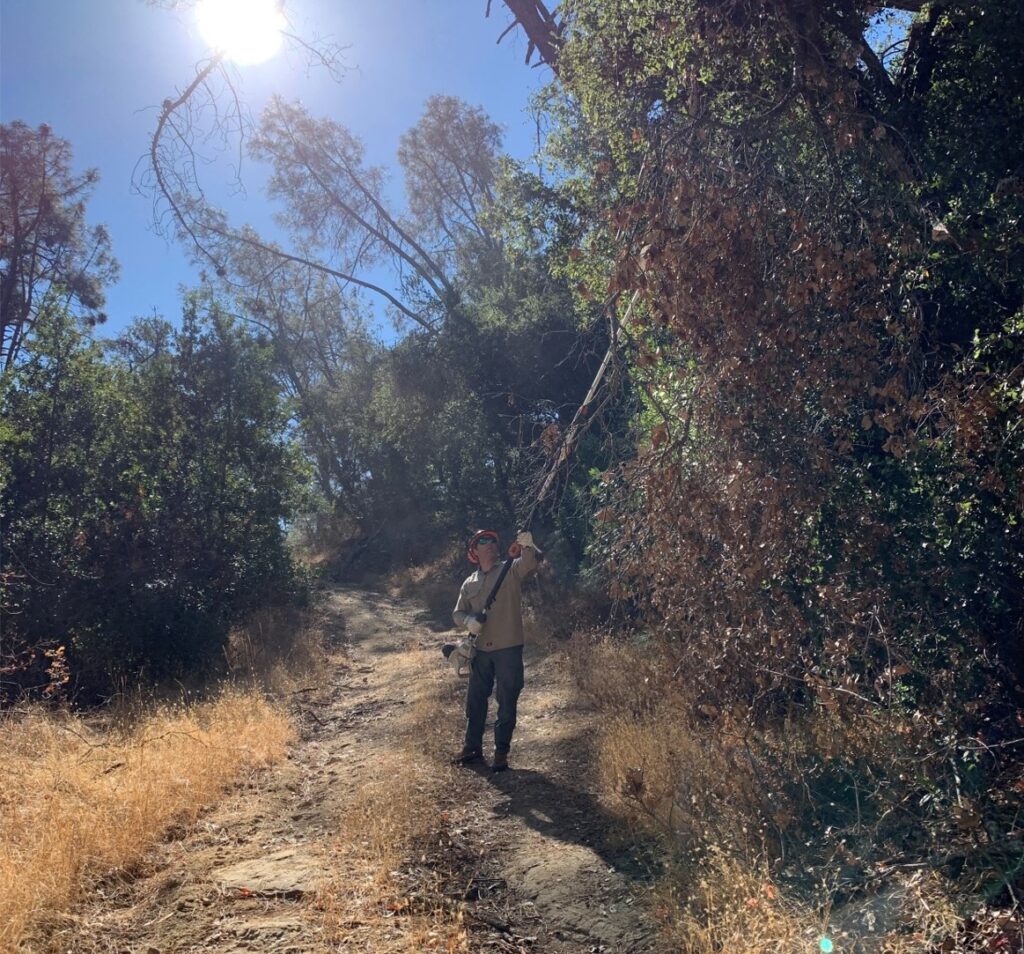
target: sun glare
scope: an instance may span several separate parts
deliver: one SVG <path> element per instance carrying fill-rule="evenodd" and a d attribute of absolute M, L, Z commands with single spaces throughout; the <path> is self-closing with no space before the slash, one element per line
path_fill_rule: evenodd
<path fill-rule="evenodd" d="M 199 31 L 205 42 L 228 58 L 241 65 L 256 64 L 270 58 L 280 46 L 285 22 L 278 0 L 200 0 L 196 9 Z"/>

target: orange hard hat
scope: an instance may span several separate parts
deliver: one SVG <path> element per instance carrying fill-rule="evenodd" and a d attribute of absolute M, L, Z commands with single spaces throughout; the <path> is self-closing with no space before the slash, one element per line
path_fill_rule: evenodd
<path fill-rule="evenodd" d="M 491 530 L 477 530 L 469 540 L 467 556 L 471 563 L 476 564 L 479 562 L 475 552 L 478 540 L 482 537 L 487 536 L 492 536 L 496 541 L 500 541 L 500 537 L 497 531 Z"/>

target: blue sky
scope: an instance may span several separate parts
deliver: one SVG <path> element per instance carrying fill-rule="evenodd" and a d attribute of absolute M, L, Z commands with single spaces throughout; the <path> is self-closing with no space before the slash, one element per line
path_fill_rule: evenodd
<path fill-rule="evenodd" d="M 88 221 L 107 224 L 122 271 L 120 282 L 108 291 L 106 335 L 118 332 L 136 316 L 157 312 L 176 320 L 179 310 L 178 286 L 196 284 L 197 274 L 178 247 L 154 232 L 151 198 L 132 192 L 132 172 L 146 153 L 161 101 L 188 85 L 198 61 L 207 55 L 191 14 L 150 7 L 141 0 L 0 0 L 0 120 L 47 124 L 72 144 L 76 171 L 97 167 L 102 178 L 89 205 Z M 345 60 L 351 68 L 338 84 L 321 72 L 308 73 L 305 64 L 282 53 L 267 63 L 238 69 L 242 95 L 254 114 L 272 92 L 302 100 L 314 115 L 328 116 L 347 125 L 366 142 L 368 160 L 393 166 L 399 136 L 416 121 L 428 96 L 437 93 L 453 94 L 482 107 L 506 129 L 505 151 L 524 159 L 535 149 L 535 127 L 527 109 L 530 93 L 550 77 L 546 70 L 524 66 L 525 40 L 518 32 L 495 44 L 510 17 L 500 0 L 493 0 L 491 18 L 485 19 L 486 0 L 288 0 L 293 25 L 305 35 L 327 36 L 346 49 Z M 241 174 L 249 188 L 245 196 L 230 195 L 230 171 L 218 166 L 209 182 L 216 200 L 230 206 L 233 216 L 265 226 L 269 211 L 259 191 L 259 170 L 250 163 Z"/>

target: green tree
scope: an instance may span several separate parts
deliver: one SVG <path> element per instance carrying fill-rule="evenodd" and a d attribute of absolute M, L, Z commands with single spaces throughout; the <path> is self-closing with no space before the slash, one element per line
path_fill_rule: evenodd
<path fill-rule="evenodd" d="M 479 108 L 475 108 L 454 97 L 435 95 L 427 100 L 422 117 L 399 141 L 398 160 L 403 170 L 410 213 L 418 234 L 429 241 L 435 255 L 453 263 L 455 271 L 465 274 L 472 270 L 500 267 L 500 241 L 488 225 L 488 212 L 494 203 L 502 138 L 500 128 Z"/>
<path fill-rule="evenodd" d="M 422 118 L 403 139 L 398 155 L 405 171 L 410 213 L 401 215 L 384 206 L 381 170 L 364 167 L 360 142 L 339 124 L 310 117 L 301 108 L 276 102 L 266 115 L 254 149 L 274 165 L 273 189 L 297 241 L 322 254 L 334 273 L 288 258 L 254 237 L 223 245 L 238 313 L 273 340 L 279 378 L 292 397 L 292 410 L 329 511 L 352 532 L 378 542 L 383 552 L 411 556 L 440 535 L 463 530 L 487 516 L 513 523 L 527 511 L 526 490 L 586 391 L 599 359 L 593 343 L 581 350 L 576 325 L 577 305 L 567 291 L 565 278 L 550 274 L 546 244 L 513 208 L 534 183 L 499 154 L 500 132 L 481 111 L 447 96 L 429 99 Z M 341 276 L 370 261 L 392 257 L 410 278 L 398 281 L 410 309 L 431 317 L 387 349 L 371 339 L 364 326 L 365 301 L 343 285 Z M 580 554 L 584 540 L 576 528 L 573 545 Z M 432 286 L 426 275 L 436 265 Z"/>
<path fill-rule="evenodd" d="M 189 300 L 180 332 L 161 322 L 142 322 L 120 340 L 115 358 L 106 358 L 98 344 L 86 342 L 64 314 L 40 323 L 32 349 L 9 377 L 4 387 L 3 582 L 3 610 L 8 668 L 24 686 L 43 652 L 64 646 L 80 693 L 109 692 L 121 678 L 157 678 L 219 668 L 229 627 L 256 607 L 295 598 L 300 592 L 283 534 L 303 479 L 273 375 L 271 351 L 209 301 Z"/>

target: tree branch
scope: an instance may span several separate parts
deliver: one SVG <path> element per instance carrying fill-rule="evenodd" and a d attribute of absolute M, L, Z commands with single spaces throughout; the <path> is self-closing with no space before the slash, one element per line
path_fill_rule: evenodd
<path fill-rule="evenodd" d="M 528 38 L 530 45 L 527 55 L 528 64 L 533 50 L 536 49 L 542 62 L 546 63 L 557 75 L 558 71 L 557 60 L 562 41 L 562 27 L 541 0 L 504 0 L 506 6 L 513 15 L 517 24 L 522 27 Z M 499 42 L 510 31 L 506 29 L 499 38 Z M 490 2 L 488 2 L 487 16 L 490 12 Z"/>
<path fill-rule="evenodd" d="M 167 180 L 159 154 L 161 138 L 168 123 L 176 110 L 186 104 L 194 93 L 221 63 L 223 56 L 217 55 L 204 67 L 198 71 L 196 76 L 182 94 L 175 100 L 165 100 L 156 129 L 151 140 L 150 149 L 151 167 L 156 178 L 158 190 L 170 207 L 173 216 L 179 227 L 217 269 L 221 266 L 206 249 L 195 232 L 190 220 L 181 207 Z"/>
<path fill-rule="evenodd" d="M 383 297 L 404 315 L 431 333 L 436 333 L 435 325 L 412 310 L 392 294 L 382 287 L 309 258 L 287 252 L 263 242 L 253 237 L 209 224 L 203 227 L 213 234 L 230 241 L 245 245 L 268 253 L 281 259 L 305 266 L 324 274 L 367 289 Z M 204 252 L 219 268 L 223 267 L 212 258 L 212 254 L 203 248 Z"/>

